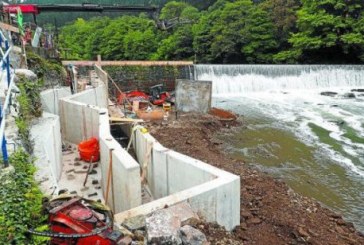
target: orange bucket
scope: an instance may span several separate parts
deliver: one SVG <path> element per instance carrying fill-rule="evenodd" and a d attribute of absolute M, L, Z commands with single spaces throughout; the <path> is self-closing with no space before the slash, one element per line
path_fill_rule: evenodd
<path fill-rule="evenodd" d="M 87 162 L 95 162 L 99 161 L 100 157 L 99 146 L 98 140 L 95 138 L 91 138 L 89 139 L 81 142 L 78 146 L 78 148 L 80 156 L 81 159 Z"/>

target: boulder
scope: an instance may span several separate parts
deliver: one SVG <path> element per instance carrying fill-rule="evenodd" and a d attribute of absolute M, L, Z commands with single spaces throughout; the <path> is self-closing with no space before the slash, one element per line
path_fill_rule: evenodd
<path fill-rule="evenodd" d="M 333 97 L 337 95 L 339 93 L 328 91 L 323 92 L 319 93 L 324 96 L 329 96 Z"/>
<path fill-rule="evenodd" d="M 343 98 L 356 98 L 355 94 L 353 93 L 345 93 L 343 96 Z"/>
<path fill-rule="evenodd" d="M 179 231 L 181 224 L 181 220 L 177 217 L 173 215 L 168 210 L 164 209 L 163 210 L 159 210 L 153 213 L 148 217 L 146 219 L 147 243 L 147 244 L 164 245 L 181 245 L 182 241 L 180 237 L 180 231 Z"/>
<path fill-rule="evenodd" d="M 17 69 L 15 70 L 16 80 L 14 81 L 19 81 L 19 78 L 22 77 L 23 77 L 29 80 L 34 81 L 37 79 L 37 75 L 32 71 L 27 69 Z"/>
<path fill-rule="evenodd" d="M 180 230 L 181 234 L 181 237 L 183 245 L 202 245 L 207 243 L 207 240 L 205 235 L 200 231 L 188 225 L 184 225 Z"/>
<path fill-rule="evenodd" d="M 122 223 L 122 226 L 126 227 L 128 229 L 133 232 L 137 230 L 144 229 L 145 227 L 145 216 L 143 215 L 139 215 L 134 217 L 133 217 L 126 220 Z"/>
<path fill-rule="evenodd" d="M 364 92 L 364 89 L 352 89 L 351 92 Z"/>
<path fill-rule="evenodd" d="M 189 223 L 187 222 L 191 219 L 198 219 L 199 217 L 195 214 L 190 205 L 186 202 L 183 202 L 169 207 L 167 209 L 165 209 L 173 215 L 178 217 L 183 225 L 185 224 L 183 223 Z"/>

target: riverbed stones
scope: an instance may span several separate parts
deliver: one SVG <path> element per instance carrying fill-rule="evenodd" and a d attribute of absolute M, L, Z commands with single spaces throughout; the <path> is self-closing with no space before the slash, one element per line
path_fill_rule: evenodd
<path fill-rule="evenodd" d="M 147 244 L 164 245 L 162 244 L 175 245 L 181 245 L 182 241 L 180 237 L 180 231 L 179 231 L 181 224 L 181 220 L 176 216 L 172 215 L 172 213 L 165 209 L 159 210 L 153 213 L 148 217 L 146 219 L 147 243 Z"/>
<path fill-rule="evenodd" d="M 320 95 L 333 97 L 337 95 L 339 93 L 328 91 L 323 91 L 325 92 L 321 92 Z"/>
<path fill-rule="evenodd" d="M 364 89 L 352 89 L 351 92 L 364 92 Z"/>
<path fill-rule="evenodd" d="M 352 98 L 356 98 L 355 94 L 353 93 L 345 93 L 343 96 L 343 98 L 348 98 L 348 99 Z"/>
<path fill-rule="evenodd" d="M 188 225 L 184 225 L 180 230 L 181 234 L 181 237 L 183 245 L 202 245 L 207 243 L 207 240 L 205 235 L 200 231 Z"/>

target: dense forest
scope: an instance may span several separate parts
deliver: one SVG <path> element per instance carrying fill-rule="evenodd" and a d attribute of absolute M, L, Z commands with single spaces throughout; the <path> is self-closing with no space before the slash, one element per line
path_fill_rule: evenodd
<path fill-rule="evenodd" d="M 193 60 L 200 63 L 362 63 L 364 59 L 364 0 L 323 0 L 319 1 L 307 0 L 264 0 L 260 1 L 242 0 L 219 0 L 217 1 L 168 1 L 160 11 L 158 18 L 153 18 L 147 14 L 131 15 L 125 15 L 114 18 L 110 17 L 96 17 L 89 19 L 80 18 L 73 22 L 66 25 L 61 29 L 60 38 L 60 47 L 70 49 L 69 58 L 80 59 L 94 59 L 98 53 L 106 60 Z M 208 2 L 210 6 L 200 6 L 204 2 Z"/>

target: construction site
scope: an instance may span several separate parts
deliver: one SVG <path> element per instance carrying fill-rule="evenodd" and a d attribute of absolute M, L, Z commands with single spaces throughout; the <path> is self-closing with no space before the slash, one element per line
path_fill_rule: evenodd
<path fill-rule="evenodd" d="M 28 226 L 22 229 L 22 238 L 31 242 L 25 244 L 202 244 L 364 244 L 364 235 L 355 229 L 354 225 L 316 201 L 297 194 L 282 181 L 271 177 L 256 168 L 246 165 L 244 161 L 226 153 L 224 139 L 247 125 L 242 117 L 228 110 L 216 107 L 213 95 L 214 83 L 198 76 L 194 62 L 190 61 L 116 61 L 103 60 L 99 54 L 95 60 L 76 60 L 60 59 L 57 49 L 39 47 L 39 37 L 32 37 L 38 45 L 17 45 L 11 33 L 22 33 L 9 19 L 19 10 L 19 6 L 4 5 L 2 11 L 9 15 L 0 24 L 1 68 L 1 143 L 3 166 L 0 172 L 0 179 L 4 184 L 13 182 L 8 178 L 19 170 L 11 155 L 26 151 L 35 167 L 34 174 L 35 186 L 26 188 L 39 188 L 43 209 L 36 211 L 45 215 L 42 228 Z M 134 7 L 91 5 L 29 5 L 21 10 L 35 16 L 41 12 L 83 11 L 96 12 L 110 11 L 147 12 L 155 11 L 154 7 Z M 0 229 L 0 234 L 5 233 L 10 244 L 24 244 L 16 241 L 16 232 L 20 232 L 20 228 L 9 229 L 5 222 L 8 218 L 7 210 L 0 208 L 0 222 L 4 222 Z M 24 96 L 30 98 L 26 105 Z"/>
<path fill-rule="evenodd" d="M 192 219 L 202 219 L 207 222 L 215 222 L 230 231 L 239 224 L 240 214 L 240 177 L 209 165 L 204 162 L 165 147 L 149 133 L 149 129 L 143 126 L 144 122 L 154 121 L 167 124 L 181 113 L 189 112 L 208 113 L 211 108 L 211 82 L 196 82 L 189 79 L 175 80 L 169 83 L 169 91 L 175 91 L 173 102 L 165 100 L 172 97 L 164 89 L 164 84 L 152 84 L 149 95 L 137 91 L 125 93 L 121 89 L 101 67 L 108 66 L 191 67 L 192 62 L 109 62 L 100 60 L 96 61 L 63 61 L 69 85 L 64 87 L 65 81 L 56 84 L 52 82 L 52 88 L 41 91 L 40 95 L 42 111 L 42 116 L 31 123 L 30 129 L 36 168 L 35 179 L 44 195 L 52 198 L 57 197 L 55 201 L 51 199 L 52 208 L 49 212 L 54 215 L 50 220 L 50 232 L 28 231 L 35 236 L 50 236 L 52 244 L 87 244 L 130 244 L 135 238 L 133 232 L 140 231 L 138 240 L 150 244 L 182 244 L 182 239 L 180 234 L 181 224 Z M 31 70 L 24 69 L 27 58 L 25 53 L 14 45 L 3 53 L 2 63 L 11 62 L 11 72 L 3 70 L 4 84 L 7 76 L 10 81 L 4 91 L 3 104 L 4 102 L 2 125 L 3 149 L 7 147 L 4 139 L 15 139 L 17 132 L 9 119 L 15 112 L 10 108 L 18 103 L 15 91 L 20 92 L 14 80 L 19 81 L 21 76 L 34 81 L 38 78 Z M 91 209 L 86 203 L 91 200 L 98 203 L 114 214 L 109 216 Z M 196 239 L 207 240 L 201 232 Z M 8 45 L 7 37 L 2 35 L 2 41 Z M 187 235 L 194 231 L 188 231 L 193 227 L 187 226 Z M 77 70 L 84 68 L 82 74 Z"/>

